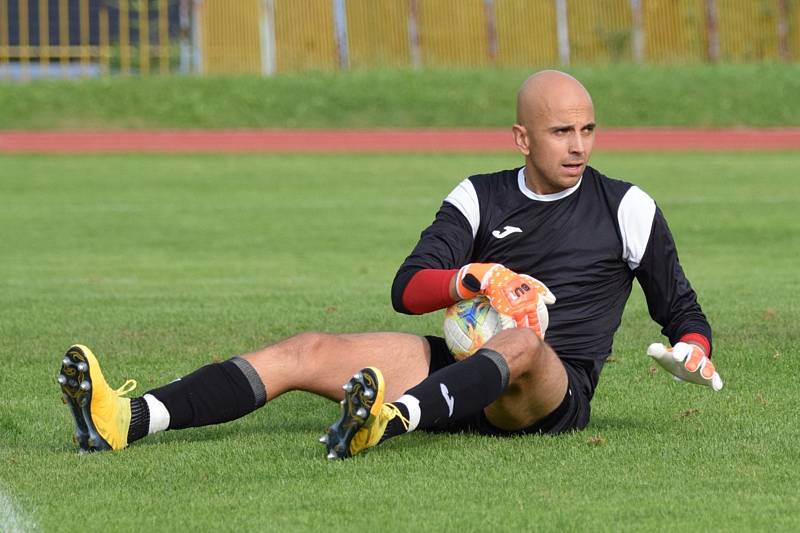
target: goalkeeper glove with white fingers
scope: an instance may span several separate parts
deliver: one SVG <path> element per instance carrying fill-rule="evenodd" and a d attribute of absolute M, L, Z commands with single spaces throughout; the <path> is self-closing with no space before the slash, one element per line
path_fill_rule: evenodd
<path fill-rule="evenodd" d="M 677 342 L 673 348 L 668 348 L 660 343 L 654 343 L 649 346 L 647 352 L 657 363 L 680 380 L 711 387 L 715 392 L 723 389 L 723 382 L 716 370 L 714 365 L 699 347 L 685 342 Z"/>
<path fill-rule="evenodd" d="M 500 264 L 494 263 L 471 263 L 461 268 L 457 274 L 456 287 L 459 297 L 466 299 L 482 294 L 488 297 L 493 308 L 503 315 L 510 316 L 518 327 L 525 327 L 533 329 L 543 339 L 549 322 L 549 317 L 546 305 L 555 304 L 556 298 L 543 283 L 528 275 L 516 273 Z"/>

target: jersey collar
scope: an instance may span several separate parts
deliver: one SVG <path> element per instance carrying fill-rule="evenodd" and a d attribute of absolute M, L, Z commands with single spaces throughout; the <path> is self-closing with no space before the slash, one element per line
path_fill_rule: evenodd
<path fill-rule="evenodd" d="M 574 186 L 556 193 L 541 195 L 529 189 L 526 183 L 524 171 L 526 167 L 522 167 L 518 172 L 518 185 L 521 192 L 529 198 L 534 200 L 548 202 L 559 200 L 564 198 L 574 193 L 580 186 L 582 182 L 582 176 Z"/>

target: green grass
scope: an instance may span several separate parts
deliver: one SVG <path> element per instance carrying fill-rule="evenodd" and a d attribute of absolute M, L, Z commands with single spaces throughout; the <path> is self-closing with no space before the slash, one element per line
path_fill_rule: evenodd
<path fill-rule="evenodd" d="M 531 70 L 441 70 L 287 74 L 271 78 L 251 77 L 202 78 L 177 76 L 125 78 L 79 81 L 42 81 L 26 84 L 0 83 L 0 129 L 208 128 L 317 127 L 335 128 L 366 127 L 506 127 L 513 122 L 516 90 Z M 643 66 L 611 65 L 602 67 L 577 67 L 570 69 L 593 94 L 600 124 L 607 126 L 800 126 L 800 65 Z"/>
<path fill-rule="evenodd" d="M 715 329 L 715 358 L 727 385 L 721 393 L 675 383 L 662 371 L 654 371 L 643 350 L 660 336 L 636 287 L 593 404 L 593 420 L 584 432 L 557 437 L 504 439 L 414 433 L 347 462 L 328 464 L 316 439 L 336 414 L 338 405 L 300 393 L 290 393 L 244 419 L 220 426 L 159 434 L 122 452 L 77 456 L 71 442 L 71 422 L 55 381 L 61 353 L 73 341 L 95 348 L 113 385 L 134 376 L 142 392 L 201 366 L 305 329 L 339 332 L 390 330 L 436 334 L 442 316 L 406 317 L 391 312 L 388 288 L 395 271 L 447 193 L 466 174 L 517 165 L 516 157 L 503 155 L 157 156 L 0 156 L 0 229 L 4 249 L 0 266 L 0 362 L 0 505 L 4 493 L 46 532 L 76 527 L 90 531 L 339 530 L 623 530 L 797 530 L 800 526 L 800 496 L 797 409 L 798 286 L 800 154 L 741 154 L 599 155 L 593 163 L 609 174 L 635 181 L 655 197 L 671 222 L 686 270 Z"/>

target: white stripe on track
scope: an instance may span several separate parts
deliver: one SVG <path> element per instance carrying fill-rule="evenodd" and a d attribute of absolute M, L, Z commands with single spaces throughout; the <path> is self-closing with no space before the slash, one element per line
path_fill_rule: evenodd
<path fill-rule="evenodd" d="M 0 531 L 7 533 L 25 533 L 35 531 L 39 531 L 37 525 L 29 518 L 24 514 L 8 492 L 0 484 Z"/>

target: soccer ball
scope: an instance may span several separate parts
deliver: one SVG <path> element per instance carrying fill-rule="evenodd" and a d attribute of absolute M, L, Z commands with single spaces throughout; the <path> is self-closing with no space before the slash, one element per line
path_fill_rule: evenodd
<path fill-rule="evenodd" d="M 460 301 L 446 309 L 443 328 L 445 340 L 448 348 L 457 360 L 463 359 L 475 353 L 483 344 L 500 331 L 515 327 L 514 321 L 509 317 L 498 313 L 490 304 L 489 300 L 484 296 L 479 296 L 474 298 Z"/>

